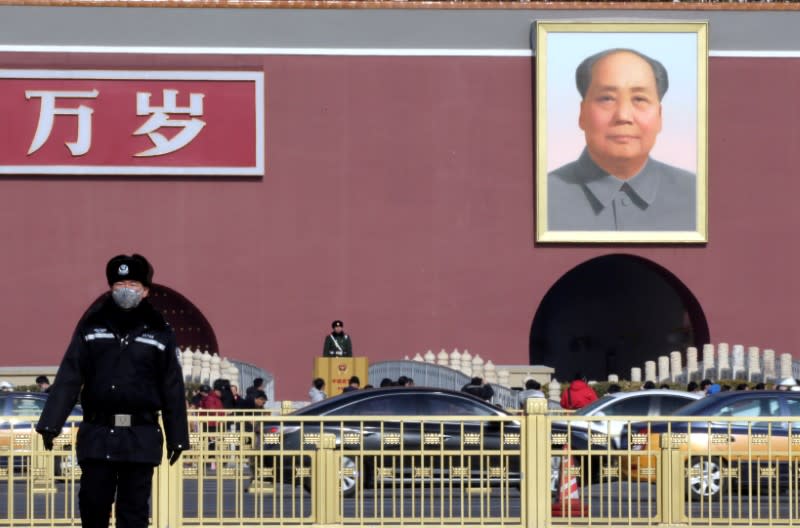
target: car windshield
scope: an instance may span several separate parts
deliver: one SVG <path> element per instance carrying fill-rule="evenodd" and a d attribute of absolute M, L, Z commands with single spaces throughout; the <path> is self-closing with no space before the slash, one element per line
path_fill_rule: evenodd
<path fill-rule="evenodd" d="M 606 395 L 575 411 L 574 415 L 579 415 L 586 416 L 594 414 L 595 410 L 607 404 L 615 399 L 614 396 Z"/>
<path fill-rule="evenodd" d="M 693 416 L 697 415 L 701 416 L 706 415 L 709 409 L 713 407 L 707 399 L 701 398 L 685 405 L 673 413 L 674 416 Z"/>

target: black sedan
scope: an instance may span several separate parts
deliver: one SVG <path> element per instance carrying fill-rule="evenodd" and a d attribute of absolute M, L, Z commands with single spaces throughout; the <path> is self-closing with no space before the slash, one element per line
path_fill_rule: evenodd
<path fill-rule="evenodd" d="M 388 483 L 416 485 L 447 480 L 448 485 L 496 485 L 502 483 L 518 484 L 520 476 L 520 426 L 513 416 L 487 402 L 465 393 L 436 388 L 414 387 L 390 387 L 352 391 L 305 407 L 286 417 L 283 422 L 264 426 L 262 439 L 265 451 L 271 452 L 262 457 L 264 469 L 279 482 L 309 486 L 312 454 L 322 440 L 322 435 L 331 434 L 335 437 L 336 448 L 342 455 L 342 495 L 353 496 L 359 488 Z"/>

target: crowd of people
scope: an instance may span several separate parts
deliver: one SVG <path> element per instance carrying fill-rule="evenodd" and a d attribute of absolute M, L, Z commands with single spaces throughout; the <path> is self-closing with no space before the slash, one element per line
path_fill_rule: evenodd
<path fill-rule="evenodd" d="M 232 409 L 259 409 L 264 407 L 268 399 L 264 389 L 264 378 L 255 378 L 252 386 L 247 388 L 243 397 L 240 393 L 237 386 L 226 379 L 216 379 L 212 385 L 202 384 L 187 397 L 187 404 L 189 409 L 219 410 Z"/>
<path fill-rule="evenodd" d="M 569 385 L 562 393 L 560 403 L 561 407 L 568 410 L 577 410 L 598 399 L 596 392 L 588 383 L 582 374 L 576 373 Z M 763 381 L 752 385 L 742 382 L 734 386 L 723 383 L 716 383 L 709 379 L 705 379 L 699 382 L 689 381 L 685 391 L 702 395 L 709 395 L 732 390 L 765 390 L 769 388 Z M 520 393 L 520 405 L 523 409 L 525 399 L 532 397 L 545 397 L 538 386 L 531 392 L 535 385 L 540 385 L 532 379 L 528 381 L 534 383 L 529 387 L 526 382 L 526 390 Z M 800 385 L 794 378 L 790 377 L 781 380 L 772 387 L 777 390 L 794 391 L 800 391 Z M 641 390 L 651 390 L 657 388 L 655 382 L 648 380 L 641 386 Z M 606 393 L 614 393 L 622 391 L 622 387 L 617 384 L 612 384 L 607 387 Z M 663 389 L 673 389 L 669 384 L 663 383 L 658 388 Z"/>

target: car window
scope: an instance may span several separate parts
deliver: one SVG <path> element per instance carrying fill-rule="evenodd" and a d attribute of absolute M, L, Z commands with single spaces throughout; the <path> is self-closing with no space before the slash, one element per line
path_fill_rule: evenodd
<path fill-rule="evenodd" d="M 417 415 L 421 414 L 418 402 L 418 398 L 414 398 L 413 395 L 406 395 L 393 394 L 389 395 L 380 395 L 350 403 L 332 411 L 325 413 L 330 416 L 346 416 L 355 415 L 371 416 L 394 415 Z"/>
<path fill-rule="evenodd" d="M 781 415 L 779 399 L 773 397 L 765 398 L 739 399 L 721 406 L 714 414 L 718 416 L 747 417 L 772 417 Z M 752 426 L 753 427 L 765 428 L 770 427 L 768 422 L 753 422 L 748 420 L 740 422 L 736 421 L 732 422 L 733 425 L 744 427 Z M 771 428 L 782 427 L 779 423 L 775 422 Z"/>
<path fill-rule="evenodd" d="M 647 395 L 638 396 L 621 399 L 606 406 L 600 411 L 607 416 L 644 416 L 648 415 L 652 397 Z"/>
<path fill-rule="evenodd" d="M 780 405 L 777 398 L 757 398 L 755 399 L 740 399 L 721 406 L 714 414 L 718 416 L 768 417 L 780 415 Z"/>
<path fill-rule="evenodd" d="M 789 416 L 800 416 L 800 395 L 796 396 L 787 396 L 786 401 Z"/>
<path fill-rule="evenodd" d="M 440 395 L 433 395 L 425 399 L 426 404 L 422 410 L 422 414 L 442 416 L 452 415 L 477 416 L 486 416 L 494 414 L 484 406 L 479 403 L 465 399 Z"/>
<path fill-rule="evenodd" d="M 677 396 L 663 395 L 659 397 L 660 403 L 658 407 L 660 415 L 671 415 L 678 409 L 695 400 Z"/>
<path fill-rule="evenodd" d="M 15 397 L 12 402 L 12 407 L 9 412 L 13 416 L 33 416 L 38 417 L 42 412 L 44 407 L 45 401 L 44 399 L 37 398 Z"/>

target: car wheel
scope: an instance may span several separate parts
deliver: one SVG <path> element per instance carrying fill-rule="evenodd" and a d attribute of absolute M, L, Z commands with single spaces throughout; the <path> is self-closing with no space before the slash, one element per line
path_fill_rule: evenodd
<path fill-rule="evenodd" d="M 341 491 L 344 497 L 353 497 L 355 494 L 358 487 L 361 475 L 359 471 L 358 458 L 346 455 L 342 456 L 342 471 L 344 474 L 341 480 Z"/>
<path fill-rule="evenodd" d="M 725 481 L 722 475 L 722 468 L 724 464 L 724 460 L 719 457 L 692 457 L 689 469 L 688 486 L 687 493 L 689 498 L 693 500 L 711 500 L 721 495 L 724 490 L 725 485 Z"/>
<path fill-rule="evenodd" d="M 347 455 L 342 456 L 342 470 L 345 474 L 341 480 L 341 492 L 343 496 L 349 498 L 354 496 L 361 480 L 361 474 L 359 470 L 358 459 L 359 458 Z M 312 479 L 307 478 L 303 480 L 303 486 L 306 491 L 312 493 Z"/>

